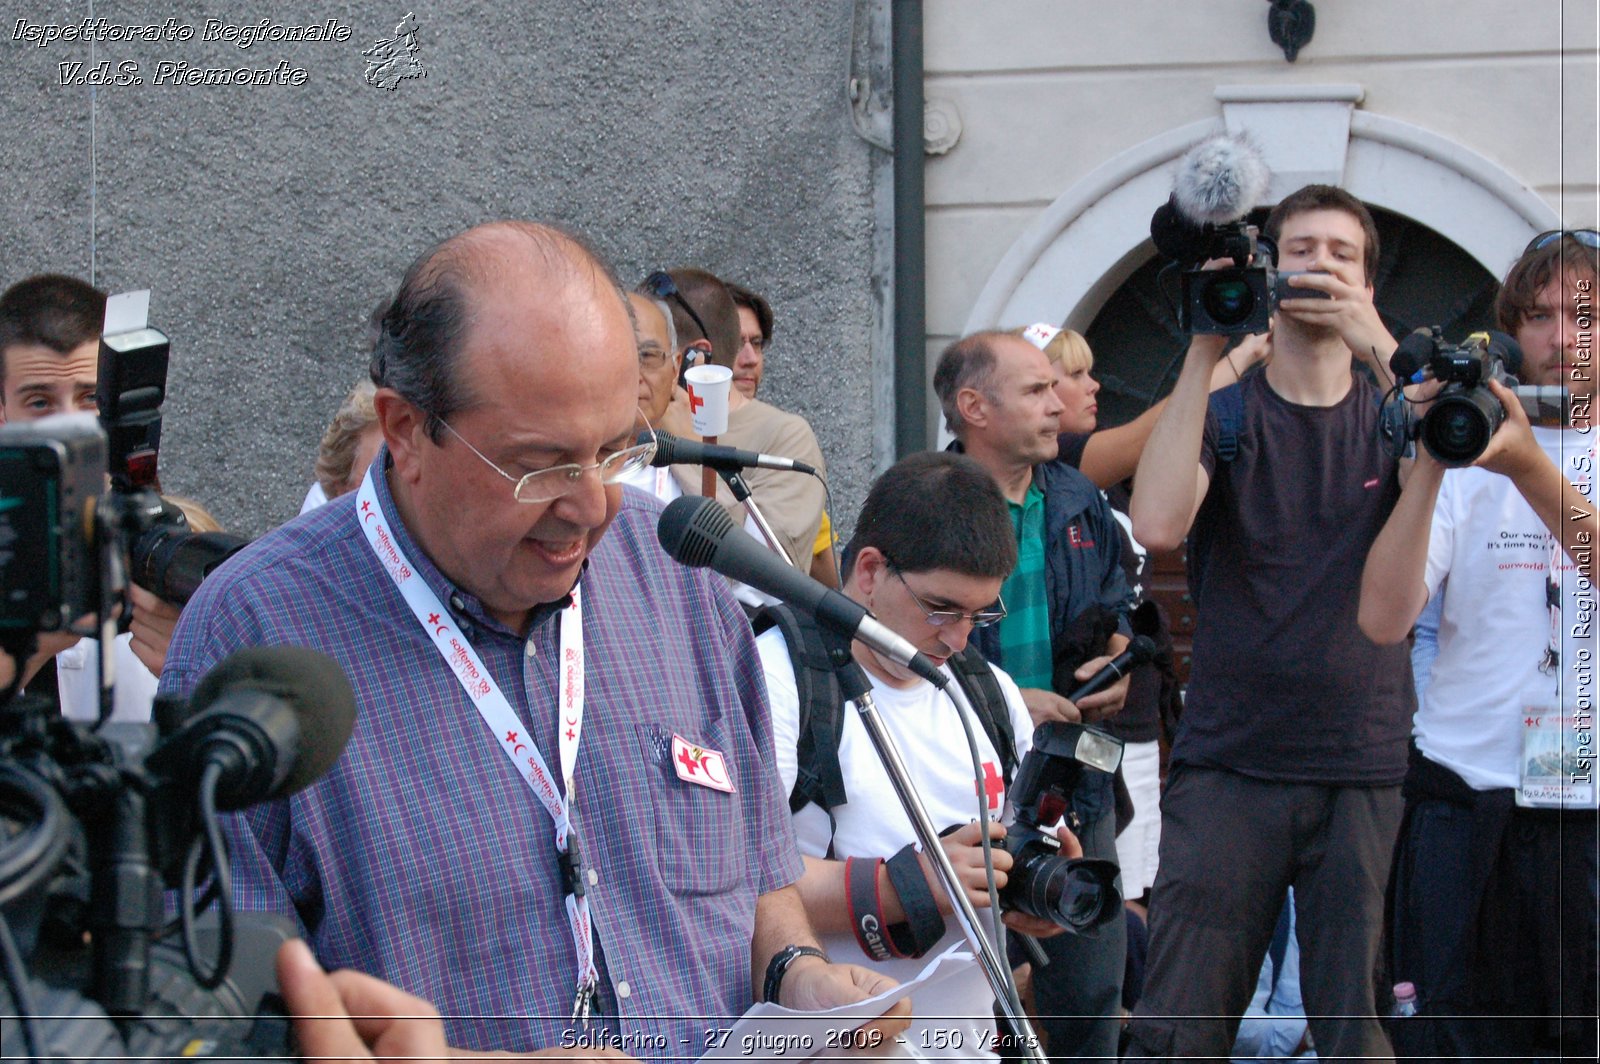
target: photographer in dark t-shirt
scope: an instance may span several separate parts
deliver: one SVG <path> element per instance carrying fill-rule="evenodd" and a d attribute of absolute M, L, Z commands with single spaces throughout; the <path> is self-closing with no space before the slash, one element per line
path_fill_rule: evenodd
<path fill-rule="evenodd" d="M 1164 796 L 1160 864 L 1152 894 L 1148 983 L 1132 1022 L 1129 1059 L 1226 1058 L 1290 885 L 1296 893 L 1306 1009 L 1319 1055 L 1386 1059 L 1390 1048 L 1373 1013 L 1383 890 L 1400 811 L 1408 726 L 1414 699 L 1405 647 L 1376 647 L 1357 628 L 1358 587 L 1364 557 L 1399 495 L 1399 470 L 1378 437 L 1378 390 L 1352 367 L 1352 351 L 1381 368 L 1395 346 L 1371 302 L 1378 235 L 1361 202 L 1331 186 L 1308 186 L 1283 200 L 1266 222 L 1284 270 L 1313 271 L 1290 282 L 1330 297 L 1284 301 L 1264 342 L 1270 349 L 1267 368 L 1242 380 L 1230 425 L 1208 412 L 1207 383 L 1223 350 L 1223 337 L 1196 336 L 1177 383 L 1139 463 L 1131 507 L 1135 537 L 1153 551 L 1173 550 L 1192 531 L 1190 563 L 1198 610 L 1190 684 Z"/>

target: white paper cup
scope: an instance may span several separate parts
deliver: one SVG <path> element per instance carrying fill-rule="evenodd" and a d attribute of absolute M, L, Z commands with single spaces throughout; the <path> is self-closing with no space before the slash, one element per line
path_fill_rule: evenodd
<path fill-rule="evenodd" d="M 727 431 L 729 398 L 733 373 L 731 368 L 719 365 L 700 365 L 687 370 L 685 376 L 694 430 L 703 437 L 718 436 Z"/>

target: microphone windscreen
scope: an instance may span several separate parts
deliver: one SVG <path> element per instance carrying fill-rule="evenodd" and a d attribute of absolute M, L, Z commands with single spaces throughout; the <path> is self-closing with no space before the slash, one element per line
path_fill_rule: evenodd
<path fill-rule="evenodd" d="M 651 462 L 652 467 L 662 467 L 674 464 L 675 450 L 680 438 L 664 431 L 645 429 L 639 433 L 636 442 L 641 445 L 654 441 L 656 450 Z"/>
<path fill-rule="evenodd" d="M 710 567 L 720 544 L 733 528 L 732 516 L 712 499 L 695 496 L 683 496 L 668 505 L 659 519 L 657 529 L 659 542 L 669 555 L 681 564 L 692 567 Z"/>
<path fill-rule="evenodd" d="M 1204 258 L 1210 242 L 1205 231 L 1184 218 L 1171 199 L 1154 212 L 1150 225 L 1151 239 L 1160 254 L 1172 261 L 1183 263 L 1197 262 Z"/>
<path fill-rule="evenodd" d="M 1390 358 L 1389 367 L 1398 382 L 1407 382 L 1420 370 L 1428 364 L 1434 349 L 1432 333 L 1428 328 L 1419 328 L 1402 338 Z"/>
<path fill-rule="evenodd" d="M 1222 225 L 1240 220 L 1265 198 L 1271 175 L 1258 149 L 1244 133 L 1216 135 L 1196 145 L 1181 160 L 1175 180 L 1172 200 L 1179 212 L 1195 225 L 1213 224 Z"/>
<path fill-rule="evenodd" d="M 253 691 L 277 698 L 291 707 L 298 725 L 299 737 L 294 764 L 288 777 L 275 793 L 280 796 L 292 793 L 319 779 L 338 759 L 352 733 L 357 711 L 354 691 L 342 668 L 332 657 L 315 650 L 291 646 L 254 647 L 229 655 L 202 678 L 191 697 L 192 711 L 196 716 L 233 691 Z"/>

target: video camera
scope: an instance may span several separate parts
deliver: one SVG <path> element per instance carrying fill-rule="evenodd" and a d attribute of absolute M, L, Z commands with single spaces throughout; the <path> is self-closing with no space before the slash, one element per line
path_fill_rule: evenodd
<path fill-rule="evenodd" d="M 1242 135 L 1218 135 L 1195 146 L 1181 160 L 1170 199 L 1153 213 L 1150 237 L 1162 255 L 1183 268 L 1178 313 L 1180 330 L 1189 334 L 1242 335 L 1265 332 L 1280 300 L 1300 298 L 1328 298 L 1327 292 L 1288 285 L 1290 274 L 1276 271 L 1277 248 L 1245 219 L 1266 194 L 1271 175 L 1253 144 Z M 1202 264 L 1214 259 L 1232 259 L 1233 266 L 1207 270 Z"/>
<path fill-rule="evenodd" d="M 1419 438 L 1430 454 L 1447 468 L 1471 465 L 1484 451 L 1507 414 L 1503 405 L 1487 386 L 1493 380 L 1513 390 L 1533 424 L 1566 425 L 1571 395 L 1564 386 L 1522 386 L 1515 375 L 1521 368 L 1523 353 L 1514 339 L 1498 331 L 1476 332 L 1457 345 L 1445 341 L 1438 325 L 1417 330 L 1403 338 L 1389 361 L 1396 380 L 1396 393 L 1385 403 L 1384 430 L 1397 452 Z M 1410 417 L 1410 402 L 1398 393 L 1401 387 L 1430 380 L 1443 383 L 1427 412 L 1419 420 Z"/>
<path fill-rule="evenodd" d="M 1114 884 L 1119 870 L 1113 861 L 1090 858 L 1061 858 L 1059 840 L 1049 827 L 1068 814 L 1073 793 L 1084 771 L 1115 772 L 1122 758 L 1122 741 L 1082 724 L 1049 721 L 1035 731 L 1032 746 L 1019 768 L 1009 796 L 1016 814 L 1000 846 L 1012 855 L 1013 865 L 999 899 L 1002 907 L 1045 919 L 1075 933 L 1088 933 L 1120 915 L 1122 897 Z"/>

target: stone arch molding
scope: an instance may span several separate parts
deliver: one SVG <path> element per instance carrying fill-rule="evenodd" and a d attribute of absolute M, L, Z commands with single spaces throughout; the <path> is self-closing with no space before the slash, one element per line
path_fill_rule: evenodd
<path fill-rule="evenodd" d="M 1274 175 L 1267 203 L 1311 182 L 1337 183 L 1365 201 L 1413 219 L 1454 241 L 1499 278 L 1536 232 L 1562 227 L 1560 217 L 1544 200 L 1498 164 L 1462 144 L 1392 117 L 1356 110 L 1364 92 L 1359 85 L 1225 86 L 1216 89 L 1224 116 L 1177 127 L 1114 156 L 1063 192 L 1010 247 L 986 282 L 966 322 L 964 333 L 1046 320 L 1084 331 L 1107 299 L 1150 254 L 1149 215 L 1169 196 L 1175 163 L 1194 144 L 1220 131 L 1247 131 L 1261 148 Z"/>

